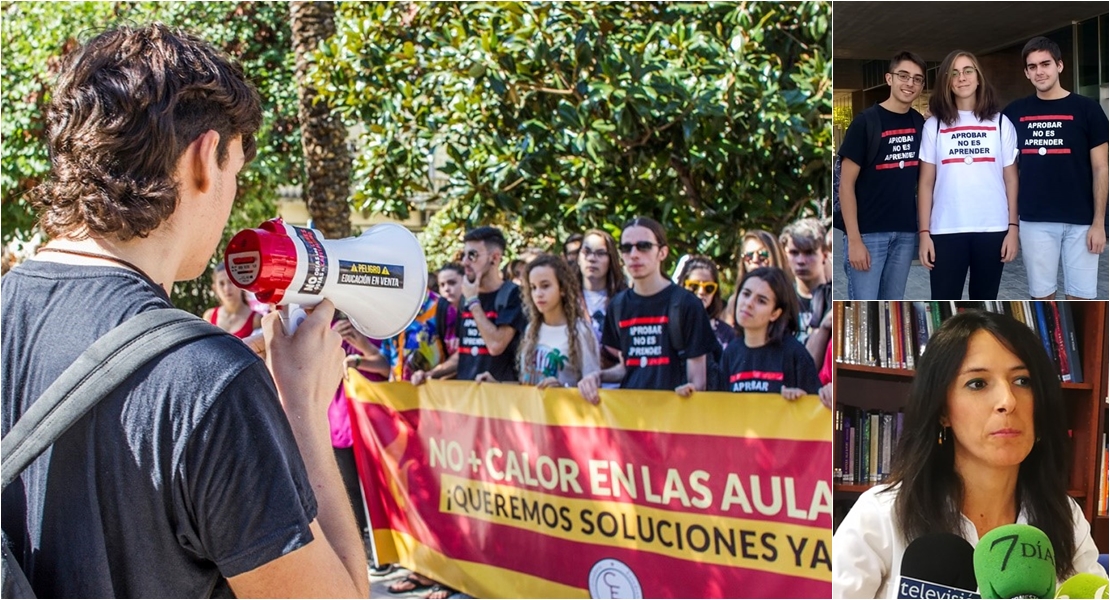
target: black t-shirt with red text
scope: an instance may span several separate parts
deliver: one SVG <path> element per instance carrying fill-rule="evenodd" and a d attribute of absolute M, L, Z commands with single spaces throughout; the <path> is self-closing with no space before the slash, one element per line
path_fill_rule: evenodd
<path fill-rule="evenodd" d="M 771 342 L 757 348 L 750 348 L 745 345 L 743 335 L 739 337 L 726 348 L 722 361 L 722 367 L 727 391 L 738 393 L 780 393 L 783 387 L 803 389 L 807 394 L 816 394 L 821 386 L 816 367 L 811 356 L 803 345 L 793 337 L 785 336 L 781 342 Z"/>
<path fill-rule="evenodd" d="M 473 381 L 479 374 L 488 371 L 498 382 L 517 382 L 516 358 L 520 335 L 527 325 L 526 318 L 523 313 L 522 300 L 519 292 L 510 294 L 505 308 L 499 312 L 496 309 L 497 291 L 479 294 L 480 306 L 487 316 L 496 326 L 511 325 L 516 333 L 505 351 L 495 357 L 490 354 L 485 341 L 481 335 L 469 308 L 463 308 L 456 326 L 459 343 L 459 353 L 457 379 Z"/>
<path fill-rule="evenodd" d="M 1019 196 L 1019 218 L 1026 221 L 1091 225 L 1093 220 L 1094 206 L 1090 150 L 1108 142 L 1108 118 L 1094 100 L 1072 93 L 1062 99 L 1043 100 L 1034 95 L 1014 101 L 1003 112 L 1015 126 L 1018 138 Z"/>
<path fill-rule="evenodd" d="M 840 157 L 849 159 L 861 167 L 855 186 L 858 226 L 861 233 L 894 232 L 917 232 L 916 194 L 919 166 L 918 155 L 921 133 L 912 115 L 892 112 L 877 104 L 871 110 L 876 110 L 880 118 L 880 147 L 873 164 L 866 164 L 869 154 L 866 118 L 862 113 L 853 120 L 846 133 L 838 153 Z"/>
<path fill-rule="evenodd" d="M 693 293 L 671 283 L 667 288 L 651 296 L 641 296 L 630 289 L 620 293 L 627 295 L 623 303 L 623 314 L 616 315 L 611 301 L 602 336 L 603 345 L 620 349 L 626 370 L 625 376 L 621 383 L 622 389 L 672 390 L 686 383 L 686 360 L 709 354 L 717 342 L 706 311 L 697 297 Z M 685 334 L 685 352 L 677 352 L 671 342 L 668 324 L 672 294 L 678 294 L 679 309 Z"/>

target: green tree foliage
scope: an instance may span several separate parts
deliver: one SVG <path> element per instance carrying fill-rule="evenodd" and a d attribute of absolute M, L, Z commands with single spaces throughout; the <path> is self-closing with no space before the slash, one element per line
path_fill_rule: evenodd
<path fill-rule="evenodd" d="M 831 80 L 827 3 L 531 3 L 487 2 L 479 3 L 358 3 L 339 6 L 336 37 L 320 46 L 311 82 L 330 103 L 363 129 L 354 168 L 352 199 L 355 209 L 403 216 L 426 200 L 446 205 L 437 219 L 436 234 L 457 239 L 464 226 L 516 217 L 532 230 L 552 236 L 600 225 L 612 229 L 636 214 L 654 215 L 673 232 L 675 253 L 697 251 L 731 264 L 743 228 L 778 229 L 804 212 L 823 215 L 829 180 Z M 432 177 L 430 158 L 438 152 L 447 154 L 441 182 Z M 426 240 L 429 246 L 450 246 L 441 239 Z"/>
<path fill-rule="evenodd" d="M 225 233 L 225 240 L 242 227 L 253 227 L 276 213 L 276 185 L 299 183 L 303 167 L 297 115 L 297 100 L 286 2 L 3 2 L 0 6 L 3 15 L 2 32 L 3 56 L 0 73 L 5 83 L 0 91 L 0 108 L 3 112 L 3 145 L 0 196 L 2 203 L 2 241 L 27 236 L 36 222 L 26 194 L 49 173 L 44 127 L 45 108 L 63 56 L 100 31 L 119 24 L 141 25 L 155 20 L 191 31 L 237 58 L 263 97 L 264 123 L 258 135 L 258 156 L 239 176 L 238 200 Z M 198 313 L 215 303 L 208 274 L 199 279 L 175 285 L 174 302 L 178 307 Z"/>

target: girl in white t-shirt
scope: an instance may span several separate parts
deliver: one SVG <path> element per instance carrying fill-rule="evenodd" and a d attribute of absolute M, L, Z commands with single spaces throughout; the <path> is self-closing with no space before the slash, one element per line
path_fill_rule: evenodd
<path fill-rule="evenodd" d="M 576 387 L 583 374 L 600 370 L 597 344 L 588 316 L 584 314 L 577 277 L 564 258 L 549 254 L 543 254 L 527 264 L 524 271 L 522 292 L 528 324 L 519 348 L 518 365 L 520 383 L 541 387 Z M 494 381 L 487 372 L 477 376 L 476 381 Z"/>
<path fill-rule="evenodd" d="M 925 123 L 922 139 L 918 199 L 919 223 L 919 259 L 929 271 L 932 300 L 960 300 L 969 271 L 968 297 L 974 300 L 995 300 L 1004 264 L 1015 259 L 1018 249 L 1016 134 L 1013 124 L 999 112 L 999 103 L 976 58 L 969 52 L 954 51 L 945 58 L 938 72 L 936 90 L 928 105 L 933 116 Z"/>

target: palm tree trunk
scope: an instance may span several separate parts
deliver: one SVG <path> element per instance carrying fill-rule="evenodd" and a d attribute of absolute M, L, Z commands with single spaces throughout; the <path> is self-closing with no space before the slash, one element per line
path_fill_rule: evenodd
<path fill-rule="evenodd" d="M 292 36 L 295 58 L 295 76 L 298 83 L 299 116 L 306 174 L 303 193 L 314 228 L 320 230 L 328 238 L 341 238 L 351 235 L 349 195 L 352 160 L 347 144 L 347 130 L 340 117 L 332 113 L 326 102 L 315 102 L 316 90 L 306 84 L 312 53 L 322 40 L 327 40 L 335 34 L 335 5 L 330 2 L 298 2 L 290 4 Z"/>

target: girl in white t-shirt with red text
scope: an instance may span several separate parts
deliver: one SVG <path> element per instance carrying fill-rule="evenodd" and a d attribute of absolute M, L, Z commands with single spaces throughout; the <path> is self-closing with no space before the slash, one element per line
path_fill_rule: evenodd
<path fill-rule="evenodd" d="M 932 115 L 925 124 L 922 138 L 918 198 L 919 234 L 919 257 L 923 266 L 930 269 L 931 300 L 960 300 L 969 272 L 968 297 L 973 300 L 996 300 L 1004 264 L 1016 258 L 1018 247 L 1016 133 L 1013 124 L 1001 113 L 997 97 L 973 54 L 957 50 L 946 56 L 939 69 L 935 91 L 928 104 Z"/>

